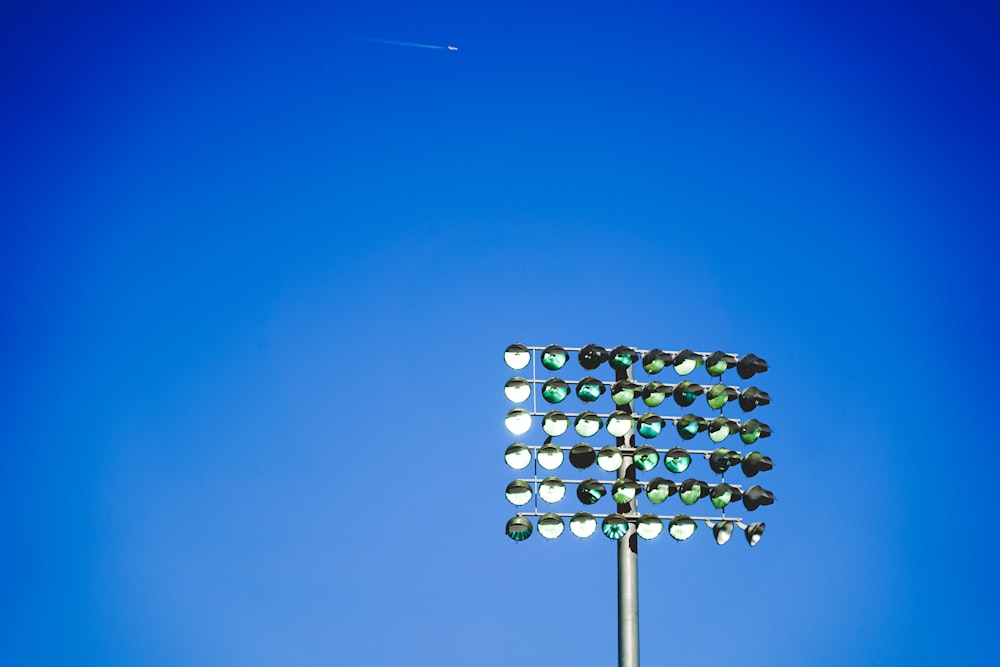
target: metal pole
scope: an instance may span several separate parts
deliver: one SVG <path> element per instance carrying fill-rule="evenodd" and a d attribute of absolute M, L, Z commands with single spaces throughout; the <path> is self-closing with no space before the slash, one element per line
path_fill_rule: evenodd
<path fill-rule="evenodd" d="M 637 544 L 638 538 L 634 524 L 630 522 L 626 535 L 618 540 L 618 667 L 639 667 Z M 618 444 L 623 456 L 623 462 L 619 472 L 619 478 L 636 480 L 636 473 L 634 463 L 634 434 L 631 432 L 625 436 L 618 438 Z M 633 500 L 628 504 L 618 504 L 618 511 L 623 514 L 634 515 L 636 511 L 637 501 Z M 632 380 L 633 375 L 631 366 L 624 370 L 616 369 L 616 381 Z M 625 408 L 633 415 L 632 401 Z"/>

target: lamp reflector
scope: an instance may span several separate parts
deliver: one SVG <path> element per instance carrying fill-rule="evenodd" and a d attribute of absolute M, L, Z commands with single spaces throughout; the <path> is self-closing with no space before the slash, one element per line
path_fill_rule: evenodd
<path fill-rule="evenodd" d="M 514 377 L 507 381 L 504 388 L 504 394 L 507 399 L 513 403 L 520 403 L 526 400 L 530 395 L 531 391 L 531 387 L 529 382 L 523 378 L 519 377 Z"/>
<path fill-rule="evenodd" d="M 521 506 L 526 504 L 531 500 L 532 494 L 532 490 L 530 484 L 524 481 L 519 480 L 508 483 L 505 494 L 508 501 L 515 506 Z"/>
<path fill-rule="evenodd" d="M 682 407 L 688 407 L 695 401 L 698 396 L 704 394 L 704 386 L 688 381 L 682 381 L 673 389 L 673 397 L 676 403 Z"/>
<path fill-rule="evenodd" d="M 752 354 L 748 354 L 739 359 L 737 366 L 737 372 L 742 379 L 748 379 L 754 376 L 755 374 L 764 372 L 768 370 L 768 364 L 764 359 Z"/>
<path fill-rule="evenodd" d="M 744 492 L 742 498 L 744 505 L 748 511 L 754 511 L 760 506 L 773 504 L 775 499 L 773 493 L 759 486 L 754 486 Z"/>
<path fill-rule="evenodd" d="M 654 539 L 662 533 L 663 527 L 662 521 L 656 516 L 652 514 L 646 514 L 639 518 L 636 527 L 637 534 L 642 538 L 648 540 Z"/>
<path fill-rule="evenodd" d="M 553 470 L 559 467 L 562 463 L 564 459 L 564 455 L 563 450 L 559 447 L 551 444 L 542 446 L 536 453 L 536 460 L 539 466 L 546 470 Z"/>
<path fill-rule="evenodd" d="M 685 440 L 690 440 L 698 433 L 707 429 L 707 422 L 704 418 L 696 416 L 692 414 L 686 414 L 677 420 L 676 425 L 676 429 L 681 438 Z"/>
<path fill-rule="evenodd" d="M 748 387 L 739 393 L 739 403 L 742 410 L 749 412 L 757 407 L 770 404 L 771 399 L 768 393 L 761 390 L 756 387 Z"/>
<path fill-rule="evenodd" d="M 529 448 L 521 443 L 516 443 L 507 447 L 505 452 L 504 459 L 508 466 L 516 470 L 523 469 L 529 465 L 531 460 L 531 453 Z"/>
<path fill-rule="evenodd" d="M 722 520 L 716 523 L 708 522 L 713 531 L 714 536 L 717 544 L 722 545 L 729 541 L 735 529 L 735 525 L 733 521 L 729 520 Z"/>
<path fill-rule="evenodd" d="M 681 514 L 673 517 L 668 524 L 668 532 L 672 538 L 678 541 L 682 541 L 691 537 L 694 533 L 697 527 L 696 523 L 689 516 Z"/>
<path fill-rule="evenodd" d="M 538 491 L 539 497 L 544 501 L 548 503 L 557 503 L 563 499 L 566 491 L 565 486 L 561 479 L 554 477 L 547 477 L 540 483 Z"/>
<path fill-rule="evenodd" d="M 717 351 L 708 356 L 705 362 L 706 369 L 709 374 L 714 377 L 719 377 L 727 370 L 737 364 L 737 358 L 733 355 L 725 353 L 721 351 Z"/>
<path fill-rule="evenodd" d="M 631 503 L 641 491 L 641 487 L 637 481 L 629 479 L 617 479 L 612 486 L 612 498 L 618 505 L 625 505 Z"/>
<path fill-rule="evenodd" d="M 723 448 L 718 448 L 709 455 L 709 463 L 712 470 L 719 474 L 723 474 L 732 466 L 740 462 L 740 455 L 735 451 Z"/>
<path fill-rule="evenodd" d="M 687 505 L 692 505 L 702 498 L 709 494 L 710 488 L 706 482 L 696 479 L 690 478 L 681 483 L 678 494 L 682 502 Z"/>
<path fill-rule="evenodd" d="M 740 426 L 740 436 L 742 441 L 746 444 L 752 444 L 762 437 L 768 437 L 772 434 L 769 426 L 755 419 L 749 419 Z"/>
<path fill-rule="evenodd" d="M 530 363 L 531 355 L 530 351 L 524 344 L 516 343 L 507 347 L 504 354 L 504 361 L 511 369 L 518 370 L 525 368 Z"/>
<path fill-rule="evenodd" d="M 732 433 L 736 432 L 739 428 L 736 422 L 732 420 L 721 416 L 714 419 L 709 423 L 708 430 L 710 439 L 714 442 L 718 443 L 723 441 Z"/>
<path fill-rule="evenodd" d="M 721 483 L 713 486 L 710 495 L 710 500 L 713 506 L 717 509 L 722 509 L 732 502 L 740 498 L 740 493 L 738 489 L 726 483 Z"/>
<path fill-rule="evenodd" d="M 523 517 L 513 517 L 507 522 L 505 531 L 508 537 L 515 541 L 522 541 L 527 539 L 531 535 L 533 530 L 531 522 L 527 519 Z"/>
<path fill-rule="evenodd" d="M 741 468 L 744 474 L 748 477 L 752 477 L 756 475 L 760 472 L 767 471 L 773 469 L 773 462 L 771 458 L 763 455 L 759 451 L 754 451 L 744 457 Z"/>
<path fill-rule="evenodd" d="M 618 346 L 611 351 L 609 357 L 609 365 L 618 370 L 624 370 L 632 366 L 640 358 L 635 350 L 624 346 Z"/>
<path fill-rule="evenodd" d="M 761 522 L 753 523 L 747 526 L 745 530 L 745 534 L 748 544 L 752 547 L 758 543 L 765 529 L 765 523 Z"/>
<path fill-rule="evenodd" d="M 554 404 L 560 403 L 568 396 L 569 390 L 568 384 L 564 381 L 558 378 L 551 378 L 544 383 L 542 387 L 542 398 L 549 403 Z"/>
<path fill-rule="evenodd" d="M 570 520 L 570 529 L 573 534 L 580 538 L 586 538 L 591 536 L 596 530 L 596 520 L 592 515 L 586 512 L 577 512 Z"/>
<path fill-rule="evenodd" d="M 597 368 L 608 359 L 608 353 L 606 349 L 600 346 L 593 344 L 589 344 L 581 349 L 578 355 L 578 359 L 581 367 L 587 370 L 593 370 Z"/>
<path fill-rule="evenodd" d="M 554 437 L 561 435 L 568 429 L 569 421 L 568 417 L 562 411 L 552 410 L 545 414 L 542 420 L 542 429 L 548 435 Z"/>
<path fill-rule="evenodd" d="M 704 363 L 702 358 L 688 349 L 686 349 L 674 355 L 673 366 L 676 373 L 681 376 L 689 374 Z"/>
<path fill-rule="evenodd" d="M 647 497 L 652 504 L 660 504 L 676 492 L 677 488 L 675 482 L 658 477 L 647 483 L 646 488 Z"/>
<path fill-rule="evenodd" d="M 606 388 L 603 382 L 596 378 L 592 377 L 587 377 L 577 382 L 576 394 L 581 401 L 588 402 L 596 401 L 604 392 Z"/>
<path fill-rule="evenodd" d="M 611 397 L 614 403 L 619 406 L 626 406 L 634 399 L 635 393 L 642 386 L 630 380 L 623 380 L 615 383 L 611 389 Z"/>
<path fill-rule="evenodd" d="M 664 457 L 664 464 L 667 469 L 675 473 L 681 473 L 687 470 L 690 465 L 692 460 L 690 455 L 684 448 L 675 447 L 668 451 Z"/>
<path fill-rule="evenodd" d="M 579 443 L 570 449 L 569 460 L 571 465 L 578 469 L 584 469 L 590 467 L 595 462 L 596 456 L 593 448 L 589 445 L 585 443 Z"/>
<path fill-rule="evenodd" d="M 664 419 L 658 415 L 650 412 L 642 415 L 639 419 L 638 432 L 642 437 L 651 439 L 656 437 L 660 434 L 665 423 Z"/>
<path fill-rule="evenodd" d="M 601 419 L 595 412 L 586 411 L 579 414 L 576 418 L 574 423 L 574 427 L 577 433 L 583 437 L 590 437 L 597 433 L 604 425 Z"/>
<path fill-rule="evenodd" d="M 706 399 L 709 405 L 713 409 L 721 409 L 729 402 L 737 398 L 737 391 L 734 387 L 730 387 L 721 383 L 711 386 L 706 393 Z"/>
<path fill-rule="evenodd" d="M 548 539 L 553 539 L 557 538 L 564 532 L 565 526 L 561 517 L 554 513 L 547 513 L 539 517 L 537 524 L 539 534 Z"/>
<path fill-rule="evenodd" d="M 547 369 L 553 371 L 561 369 L 566 363 L 568 359 L 568 354 L 565 349 L 557 345 L 550 345 L 542 351 L 540 356 L 542 365 Z"/>
<path fill-rule="evenodd" d="M 628 520 L 621 514 L 617 513 L 613 513 L 604 518 L 602 525 L 602 532 L 610 539 L 616 540 L 625 536 L 628 531 Z"/>
<path fill-rule="evenodd" d="M 666 385 L 662 383 L 653 381 L 644 385 L 641 392 L 641 396 L 643 403 L 649 407 L 657 407 L 664 401 L 666 397 L 670 396 L 674 388 L 672 385 Z"/>
<path fill-rule="evenodd" d="M 633 430 L 634 422 L 632 417 L 629 413 L 622 411 L 614 411 L 608 416 L 607 429 L 610 434 L 616 437 L 623 437 Z"/>
<path fill-rule="evenodd" d="M 597 455 L 597 463 L 600 468 L 608 472 L 613 472 L 619 470 L 623 462 L 623 458 L 619 449 L 614 446 L 608 446 L 601 449 Z"/>
<path fill-rule="evenodd" d="M 650 374 L 656 374 L 663 370 L 666 365 L 672 363 L 673 359 L 672 355 L 656 348 L 654 348 L 643 355 L 642 364 L 645 371 Z"/>
<path fill-rule="evenodd" d="M 579 483 L 577 489 L 577 497 L 584 505 L 590 505 L 599 501 L 607 492 L 606 488 L 599 482 L 596 479 L 588 478 Z"/>
<path fill-rule="evenodd" d="M 521 435 L 527 432 L 531 426 L 531 415 L 524 409 L 517 408 L 508 412 L 505 418 L 504 424 L 508 431 L 515 435 Z"/>
<path fill-rule="evenodd" d="M 645 472 L 655 468 L 659 461 L 659 454 L 652 446 L 644 445 L 636 449 L 633 456 L 633 461 L 636 467 L 641 471 Z"/>

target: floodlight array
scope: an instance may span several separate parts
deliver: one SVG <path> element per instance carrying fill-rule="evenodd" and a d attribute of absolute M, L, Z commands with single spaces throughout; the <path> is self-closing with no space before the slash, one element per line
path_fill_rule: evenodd
<path fill-rule="evenodd" d="M 667 527 L 667 534 L 679 541 L 687 540 L 701 524 L 711 528 L 718 544 L 726 543 L 737 527 L 743 531 L 750 546 L 756 545 L 764 531 L 764 522 L 744 523 L 742 518 L 726 517 L 726 507 L 738 501 L 748 513 L 774 502 L 774 493 L 758 485 L 746 486 L 725 481 L 725 473 L 736 468 L 748 479 L 773 468 L 773 460 L 759 451 L 743 452 L 719 446 L 730 436 L 738 436 L 741 445 L 753 445 L 772 434 L 770 426 L 756 418 L 734 419 L 722 413 L 732 403 L 746 413 L 771 403 L 768 393 L 755 386 L 741 387 L 724 383 L 721 377 L 732 368 L 744 381 L 769 369 L 765 360 L 752 354 L 740 356 L 723 352 L 643 350 L 621 346 L 610 349 L 591 344 L 581 348 L 513 344 L 503 353 L 506 364 L 516 372 L 531 367 L 531 378 L 518 375 L 505 382 L 504 395 L 513 405 L 503 420 L 508 431 L 519 439 L 505 449 L 504 460 L 512 470 L 526 470 L 533 465 L 533 475 L 512 480 L 504 491 L 508 502 L 523 509 L 507 522 L 506 535 L 521 542 L 537 531 L 548 540 L 562 536 L 568 518 L 571 533 L 583 539 L 597 532 L 597 520 L 601 518 L 601 533 L 617 541 L 627 534 L 631 525 L 642 539 L 656 539 Z M 667 515 L 637 511 L 638 499 L 659 506 L 675 496 L 686 507 L 705 499 L 722 516 L 691 516 L 681 513 Z M 619 510 L 605 513 L 543 511 L 537 504 L 553 505 L 565 502 L 573 489 L 578 501 L 593 510 L 608 497 Z M 694 475 L 681 480 L 658 476 L 648 480 L 636 479 L 635 472 L 682 475 L 701 457 L 718 480 L 710 483 Z M 605 472 L 619 472 L 616 479 L 571 479 L 545 474 L 567 466 L 581 471 L 595 465 Z M 686 379 L 671 384 L 652 378 L 670 366 L 682 378 L 702 367 L 714 382 L 702 384 Z M 579 379 L 563 379 L 574 354 L 585 375 Z M 693 411 L 670 415 L 661 406 L 667 401 Z M 615 369 L 614 382 L 595 377 L 603 366 Z M 615 438 L 614 444 L 591 444 L 588 440 L 601 437 L 602 430 Z M 539 425 L 544 436 L 539 444 L 529 444 L 530 432 Z M 676 431 L 679 443 L 649 442 Z M 640 367 L 649 377 L 639 381 L 632 373 Z M 709 448 L 689 448 L 696 437 Z M 564 441 L 568 433 L 583 439 L 573 444 Z M 575 395 L 579 409 L 566 407 Z M 633 406 L 640 401 L 645 406 L 640 413 Z M 705 413 L 696 403 L 718 414 Z M 546 377 L 538 378 L 539 365 Z"/>

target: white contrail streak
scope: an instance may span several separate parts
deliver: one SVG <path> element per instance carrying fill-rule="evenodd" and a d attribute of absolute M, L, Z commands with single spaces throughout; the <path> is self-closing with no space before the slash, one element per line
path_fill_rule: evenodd
<path fill-rule="evenodd" d="M 446 46 L 434 45 L 401 41 L 376 38 L 366 37 L 353 37 L 353 39 L 370 42 L 383 44 L 434 49 L 446 49 Z"/>

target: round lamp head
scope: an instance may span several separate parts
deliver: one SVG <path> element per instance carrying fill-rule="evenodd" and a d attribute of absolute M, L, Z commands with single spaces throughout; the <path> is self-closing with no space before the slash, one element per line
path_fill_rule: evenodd
<path fill-rule="evenodd" d="M 696 523 L 689 516 L 681 514 L 673 517 L 668 524 L 668 532 L 671 537 L 678 541 L 682 541 L 691 537 L 694 533 L 697 527 Z"/>
<path fill-rule="evenodd" d="M 753 354 L 748 354 L 739 359 L 737 366 L 737 372 L 742 379 L 748 379 L 754 376 L 755 374 L 764 372 L 768 370 L 768 365 L 765 360 Z"/>
<path fill-rule="evenodd" d="M 705 362 L 705 366 L 708 373 L 714 377 L 720 377 L 726 370 L 738 364 L 735 355 L 727 354 L 721 351 L 717 351 L 708 356 Z"/>
<path fill-rule="evenodd" d="M 729 520 L 722 520 L 716 523 L 708 522 L 713 531 L 714 536 L 717 544 L 722 545 L 729 541 L 735 529 L 735 525 L 733 521 Z"/>
<path fill-rule="evenodd" d="M 568 396 L 569 390 L 568 384 L 564 381 L 558 378 L 551 378 L 544 383 L 542 387 L 542 398 L 549 403 L 554 404 L 560 403 Z"/>
<path fill-rule="evenodd" d="M 517 408 L 508 412 L 505 418 L 504 424 L 508 431 L 515 435 L 521 435 L 527 432 L 531 426 L 531 415 L 524 409 Z"/>
<path fill-rule="evenodd" d="M 565 526 L 561 517 L 554 513 L 547 513 L 538 518 L 538 533 L 547 539 L 554 539 L 560 536 L 564 531 Z"/>
<path fill-rule="evenodd" d="M 730 401 L 734 400 L 737 396 L 737 391 L 734 387 L 730 387 L 720 383 L 710 387 L 706 394 L 706 399 L 709 405 L 713 409 L 721 409 Z"/>
<path fill-rule="evenodd" d="M 682 381 L 673 389 L 673 397 L 676 403 L 682 407 L 687 407 L 694 403 L 697 397 L 704 393 L 704 386 L 688 381 Z"/>
<path fill-rule="evenodd" d="M 755 419 L 750 419 L 743 423 L 739 429 L 741 440 L 746 444 L 752 444 L 762 437 L 769 437 L 771 434 L 771 428 L 766 424 L 762 423 Z"/>
<path fill-rule="evenodd" d="M 773 467 L 773 462 L 771 458 L 763 455 L 759 451 L 754 451 L 744 457 L 741 468 L 744 474 L 748 477 L 756 476 L 759 472 L 770 471 Z"/>
<path fill-rule="evenodd" d="M 620 469 L 623 462 L 623 458 L 619 448 L 612 446 L 608 446 L 601 449 L 597 455 L 597 463 L 600 468 L 608 472 L 614 472 Z"/>
<path fill-rule="evenodd" d="M 531 535 L 533 530 L 531 522 L 527 519 L 523 517 L 513 517 L 506 523 L 506 535 L 515 541 L 522 541 L 527 539 Z"/>
<path fill-rule="evenodd" d="M 597 433 L 603 426 L 602 420 L 595 412 L 586 411 L 579 414 L 576 418 L 574 423 L 574 427 L 577 433 L 583 437 L 590 437 Z"/>
<path fill-rule="evenodd" d="M 518 480 L 512 482 L 507 485 L 505 494 L 508 501 L 515 506 L 521 506 L 526 504 L 531 500 L 532 494 L 531 485 L 527 482 Z"/>
<path fill-rule="evenodd" d="M 703 481 L 690 478 L 681 483 L 678 494 L 682 502 L 687 505 L 692 505 L 710 493 L 710 486 Z"/>
<path fill-rule="evenodd" d="M 530 383 L 525 379 L 518 376 L 507 381 L 504 388 L 504 394 L 507 399 L 513 403 L 520 403 L 529 398 L 531 391 Z"/>
<path fill-rule="evenodd" d="M 721 483 L 713 486 L 710 495 L 710 500 L 713 506 L 717 509 L 722 509 L 727 506 L 730 502 L 737 501 L 740 497 L 740 493 L 737 488 L 725 483 Z"/>
<path fill-rule="evenodd" d="M 622 380 L 614 384 L 611 389 L 611 397 L 614 403 L 619 406 L 627 406 L 634 398 L 635 394 L 642 386 L 630 380 Z"/>
<path fill-rule="evenodd" d="M 675 447 L 668 451 L 664 456 L 664 464 L 667 469 L 674 473 L 681 473 L 687 470 L 690 465 L 692 460 L 690 455 L 684 448 Z"/>
<path fill-rule="evenodd" d="M 685 440 L 689 440 L 699 433 L 707 429 L 707 422 L 704 418 L 696 416 L 692 414 L 686 414 L 677 420 L 676 425 L 676 429 L 681 438 Z"/>
<path fill-rule="evenodd" d="M 558 468 L 562 463 L 564 459 L 564 455 L 563 451 L 560 447 L 549 444 L 543 446 L 537 451 L 536 460 L 539 466 L 546 470 L 553 470 Z"/>
<path fill-rule="evenodd" d="M 596 530 L 596 520 L 592 515 L 586 512 L 578 512 L 570 519 L 570 529 L 573 534 L 580 538 L 586 538 L 591 536 Z"/>
<path fill-rule="evenodd" d="M 617 540 L 625 536 L 628 531 L 628 521 L 622 514 L 614 513 L 607 516 L 602 523 L 602 531 L 608 538 Z"/>
<path fill-rule="evenodd" d="M 588 478 L 579 483 L 577 489 L 577 497 L 584 505 L 592 505 L 599 501 L 607 492 L 606 488 L 599 482 L 596 479 Z"/>
<path fill-rule="evenodd" d="M 636 528 L 637 534 L 642 538 L 648 540 L 654 539 L 662 533 L 663 527 L 662 521 L 656 516 L 652 514 L 645 514 L 639 518 Z"/>
<path fill-rule="evenodd" d="M 643 369 L 649 374 L 656 374 L 663 370 L 666 365 L 672 364 L 673 358 L 670 354 L 658 349 L 654 348 L 643 355 L 642 361 Z"/>
<path fill-rule="evenodd" d="M 531 453 L 529 448 L 521 443 L 516 443 L 507 447 L 505 452 L 504 459 L 508 466 L 516 470 L 523 469 L 529 465 L 531 460 Z"/>
<path fill-rule="evenodd" d="M 540 484 L 538 490 L 538 494 L 541 499 L 548 503 L 556 503 L 560 501 L 564 498 L 566 492 L 564 483 L 559 479 L 555 477 L 546 477 Z"/>
<path fill-rule="evenodd" d="M 660 504 L 677 491 L 677 487 L 675 482 L 658 477 L 647 483 L 646 488 L 647 497 L 652 504 Z"/>
<path fill-rule="evenodd" d="M 587 370 L 593 370 L 599 367 L 603 363 L 608 360 L 608 353 L 606 349 L 600 346 L 594 344 L 590 344 L 579 350 L 578 359 L 581 367 Z"/>
<path fill-rule="evenodd" d="M 672 385 L 666 385 L 662 383 L 653 381 L 644 385 L 641 392 L 641 396 L 643 403 L 649 407 L 657 407 L 671 394 L 674 388 Z"/>
<path fill-rule="evenodd" d="M 586 377 L 577 383 L 576 393 L 579 399 L 584 402 L 594 402 L 603 394 L 606 389 L 604 383 L 598 379 L 593 377 Z"/>
<path fill-rule="evenodd" d="M 531 354 L 529 349 L 524 344 L 516 343 L 507 347 L 504 354 L 504 361 L 511 369 L 518 370 L 525 368 L 531 360 Z"/>
<path fill-rule="evenodd" d="M 639 358 L 637 352 L 630 348 L 623 346 L 618 346 L 611 351 L 609 357 L 609 365 L 618 370 L 624 370 L 632 366 Z"/>
<path fill-rule="evenodd" d="M 748 387 L 739 393 L 739 403 L 742 410 L 749 412 L 760 406 L 768 405 L 771 401 L 769 394 L 755 387 Z"/>
<path fill-rule="evenodd" d="M 723 448 L 718 448 L 709 455 L 709 463 L 712 470 L 719 474 L 723 474 L 732 466 L 740 462 L 740 455 L 735 451 Z"/>
<path fill-rule="evenodd" d="M 717 443 L 721 442 L 732 433 L 736 432 L 739 428 L 737 424 L 734 420 L 729 419 L 720 416 L 712 420 L 709 424 L 708 428 L 709 436 L 712 441 Z"/>
<path fill-rule="evenodd" d="M 744 505 L 748 511 L 753 511 L 761 506 L 773 504 L 775 499 L 773 493 L 759 486 L 753 486 L 745 492 L 742 497 Z"/>
<path fill-rule="evenodd" d="M 628 413 L 623 411 L 614 411 L 608 416 L 607 429 L 610 434 L 616 437 L 623 437 L 632 431 L 634 423 L 632 416 Z"/>
<path fill-rule="evenodd" d="M 704 363 L 702 358 L 688 349 L 686 349 L 674 355 L 673 366 L 676 373 L 681 376 L 689 374 Z"/>
<path fill-rule="evenodd" d="M 617 479 L 612 486 L 612 498 L 618 505 L 625 505 L 631 503 L 641 491 L 641 487 L 637 481 L 629 479 Z"/>
<path fill-rule="evenodd" d="M 659 453 L 652 447 L 647 445 L 638 447 L 635 451 L 633 457 L 633 461 L 637 469 L 644 472 L 654 469 L 659 461 Z"/>
<path fill-rule="evenodd" d="M 642 415 L 639 419 L 638 432 L 642 437 L 650 439 L 657 437 L 660 434 L 665 423 L 664 419 L 658 415 L 650 412 Z"/>
<path fill-rule="evenodd" d="M 557 345 L 550 345 L 542 351 L 540 356 L 542 365 L 547 369 L 553 371 L 561 369 L 566 363 L 568 359 L 568 354 L 565 349 Z"/>
<path fill-rule="evenodd" d="M 554 437 L 561 435 L 568 429 L 569 419 L 564 413 L 556 410 L 552 410 L 545 414 L 542 420 L 542 429 L 548 435 Z"/>
<path fill-rule="evenodd" d="M 752 547 L 758 543 L 763 534 L 765 525 L 762 521 L 757 523 L 753 523 L 747 526 L 745 530 L 745 534 L 748 544 Z"/>
<path fill-rule="evenodd" d="M 579 443 L 570 450 L 569 459 L 571 465 L 578 469 L 584 469 L 590 467 L 595 462 L 596 456 L 593 448 L 589 445 L 585 443 Z"/>

